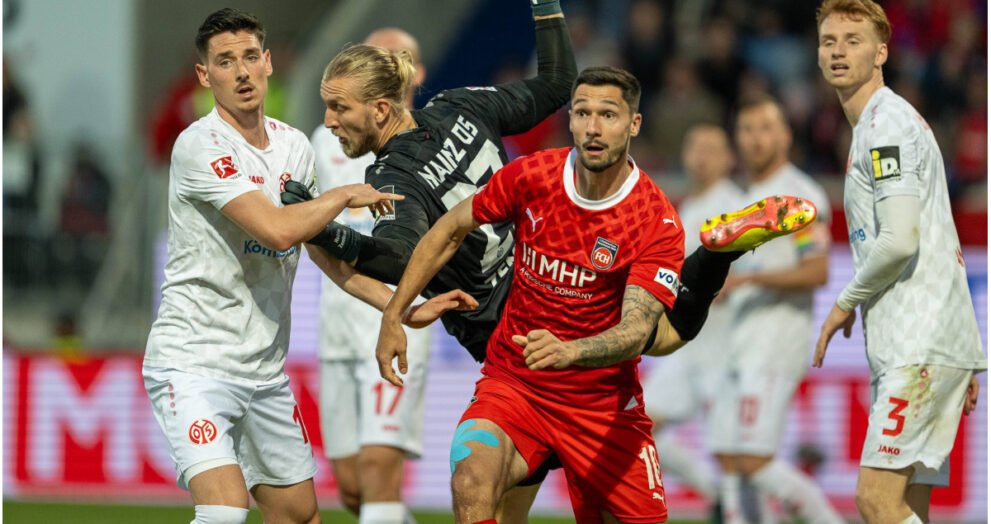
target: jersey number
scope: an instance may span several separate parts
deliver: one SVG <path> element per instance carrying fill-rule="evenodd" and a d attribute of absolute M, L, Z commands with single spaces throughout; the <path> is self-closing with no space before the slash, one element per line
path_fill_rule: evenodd
<path fill-rule="evenodd" d="M 384 414 L 387 416 L 392 416 L 396 408 L 404 390 L 404 388 L 395 386 L 390 383 L 378 382 L 373 387 L 373 391 L 375 395 L 375 415 L 383 415 L 383 398 L 386 388 L 394 393 L 390 403 L 389 402 L 388 411 Z"/>
<path fill-rule="evenodd" d="M 656 450 L 653 445 L 648 445 L 643 447 L 639 455 L 645 465 L 648 481 L 648 488 L 651 490 L 663 486 Z"/>
<path fill-rule="evenodd" d="M 295 405 L 293 412 L 293 420 L 300 427 L 304 441 L 304 443 L 309 443 L 308 434 L 299 409 L 298 405 Z"/>
<path fill-rule="evenodd" d="M 903 430 L 905 420 L 905 416 L 900 413 L 908 406 L 909 402 L 904 399 L 893 397 L 889 397 L 889 403 L 893 404 L 894 406 L 888 415 L 888 418 L 895 421 L 895 427 L 890 429 L 883 429 L 882 434 L 886 436 L 897 436 L 901 434 Z"/>

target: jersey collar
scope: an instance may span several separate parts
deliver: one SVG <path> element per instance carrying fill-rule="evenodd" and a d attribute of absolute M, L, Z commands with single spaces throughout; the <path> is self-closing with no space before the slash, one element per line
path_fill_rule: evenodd
<path fill-rule="evenodd" d="M 633 191 L 640 177 L 640 170 L 632 157 L 628 155 L 628 161 L 632 166 L 632 171 L 617 192 L 601 200 L 593 200 L 585 198 L 578 194 L 575 183 L 575 163 L 577 156 L 577 151 L 574 147 L 569 154 L 563 168 L 563 180 L 566 193 L 571 201 L 581 208 L 595 211 L 607 209 L 620 202 Z"/>

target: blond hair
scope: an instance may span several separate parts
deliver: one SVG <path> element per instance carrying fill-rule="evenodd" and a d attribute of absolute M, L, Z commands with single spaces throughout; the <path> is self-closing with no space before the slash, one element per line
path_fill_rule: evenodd
<path fill-rule="evenodd" d="M 824 20 L 830 15 L 837 14 L 858 22 L 865 19 L 872 24 L 881 42 L 887 44 L 891 37 L 892 31 L 890 23 L 882 7 L 871 0 L 825 0 L 817 11 L 817 28 L 820 28 Z"/>
<path fill-rule="evenodd" d="M 322 83 L 337 78 L 352 78 L 356 80 L 359 87 L 357 98 L 364 102 L 379 99 L 386 99 L 392 103 L 394 112 L 404 107 L 406 95 L 415 79 L 416 71 L 411 53 L 406 50 L 392 51 L 379 47 L 366 44 L 356 44 L 345 47 L 326 67 L 323 75 Z"/>

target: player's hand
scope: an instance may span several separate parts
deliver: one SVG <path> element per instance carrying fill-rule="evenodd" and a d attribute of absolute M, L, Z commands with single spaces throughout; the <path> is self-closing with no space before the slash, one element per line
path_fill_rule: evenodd
<path fill-rule="evenodd" d="M 337 189 L 343 191 L 348 198 L 347 203 L 347 207 L 352 208 L 368 207 L 375 213 L 382 215 L 390 214 L 394 213 L 394 206 L 392 201 L 400 201 L 406 199 L 403 195 L 381 192 L 375 189 L 370 184 L 353 184 L 341 186 Z"/>
<path fill-rule="evenodd" d="M 523 348 L 523 353 L 527 366 L 532 370 L 538 370 L 550 367 L 561 369 L 571 366 L 578 357 L 578 349 L 572 344 L 560 341 L 557 337 L 547 330 L 540 329 L 530 331 L 525 337 L 521 335 L 513 335 L 512 340 Z"/>
<path fill-rule="evenodd" d="M 422 328 L 432 323 L 448 311 L 467 311 L 476 309 L 479 305 L 476 299 L 458 288 L 436 296 L 421 304 L 412 306 L 402 320 L 404 324 L 415 329 Z"/>
<path fill-rule="evenodd" d="M 397 387 L 403 386 L 403 381 L 396 373 L 392 366 L 392 360 L 398 357 L 399 373 L 404 374 L 408 371 L 407 354 L 407 342 L 405 333 L 400 322 L 383 317 L 376 349 L 376 356 L 379 366 L 381 377 Z"/>
<path fill-rule="evenodd" d="M 823 362 L 828 344 L 835 333 L 842 327 L 844 338 L 850 338 L 856 317 L 856 311 L 855 309 L 848 312 L 841 309 L 835 304 L 822 325 L 820 335 L 816 345 L 816 349 L 813 359 L 812 366 L 818 368 L 822 367 Z"/>
<path fill-rule="evenodd" d="M 308 201 L 313 198 L 306 186 L 301 183 L 294 180 L 287 180 L 284 185 L 284 189 L 280 195 L 281 202 L 285 205 L 292 205 Z"/>
<path fill-rule="evenodd" d="M 977 405 L 979 390 L 979 383 L 975 373 L 971 379 L 970 384 L 967 389 L 965 401 L 963 409 L 964 415 L 968 416 L 976 409 Z"/>

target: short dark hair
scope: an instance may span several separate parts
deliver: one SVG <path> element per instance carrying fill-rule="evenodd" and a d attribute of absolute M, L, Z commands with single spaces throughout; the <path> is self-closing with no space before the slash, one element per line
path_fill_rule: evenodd
<path fill-rule="evenodd" d="M 195 41 L 197 51 L 202 62 L 206 61 L 209 40 L 215 35 L 227 32 L 235 33 L 242 31 L 246 31 L 254 33 L 262 47 L 264 47 L 265 29 L 261 22 L 255 15 L 232 8 L 224 8 L 209 15 L 199 27 Z"/>
<path fill-rule="evenodd" d="M 575 81 L 572 89 L 571 96 L 573 98 L 578 87 L 583 84 L 594 86 L 611 85 L 620 88 L 622 97 L 631 109 L 631 113 L 638 113 L 641 90 L 640 83 L 634 75 L 624 69 L 608 66 L 594 66 L 586 68 L 580 72 Z"/>
<path fill-rule="evenodd" d="M 769 94 L 761 92 L 741 97 L 736 108 L 736 113 L 737 117 L 743 113 L 766 105 L 774 107 L 778 112 L 782 122 L 786 127 L 790 127 L 787 114 L 783 106 L 776 98 Z"/>

